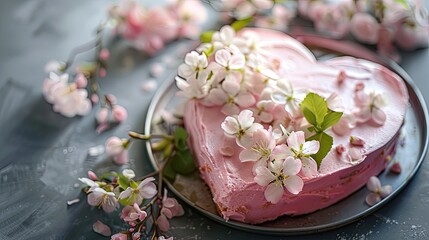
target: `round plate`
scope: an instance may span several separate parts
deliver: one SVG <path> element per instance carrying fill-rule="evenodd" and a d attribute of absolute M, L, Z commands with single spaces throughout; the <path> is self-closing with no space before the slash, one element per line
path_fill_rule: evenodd
<path fill-rule="evenodd" d="M 365 187 L 337 203 L 329 207 L 307 215 L 291 217 L 287 216 L 280 217 L 275 220 L 256 225 L 247 224 L 230 220 L 226 221 L 217 213 L 209 190 L 197 173 L 190 176 L 177 176 L 175 183 L 167 182 L 169 189 L 186 203 L 208 217 L 228 226 L 248 231 L 260 233 L 282 235 L 292 235 L 305 234 L 324 231 L 340 227 L 357 220 L 373 212 L 388 202 L 404 188 L 420 167 L 424 159 L 428 145 L 428 114 L 424 99 L 408 74 L 395 63 L 378 58 L 385 65 L 397 73 L 405 80 L 410 96 L 410 105 L 405 118 L 405 123 L 402 129 L 402 136 L 407 136 L 401 138 L 396 152 L 392 159 L 397 161 L 401 164 L 402 172 L 398 174 L 394 174 L 387 170 L 381 173 L 379 177 L 383 185 L 390 184 L 393 189 L 392 193 L 374 206 L 370 207 L 365 203 L 366 196 L 369 192 Z M 162 111 L 175 112 L 185 100 L 176 96 L 177 89 L 175 85 L 174 76 L 169 77 L 155 95 L 149 107 L 145 125 L 145 134 L 157 134 L 166 131 L 157 124 Z M 147 147 L 151 163 L 155 169 L 159 169 L 159 163 L 163 158 L 152 152 L 149 141 Z M 324 52 L 317 51 L 318 59 L 330 58 L 336 56 L 332 51 Z M 376 55 L 366 50 L 366 54 Z M 185 186 L 193 186 L 191 188 Z"/>

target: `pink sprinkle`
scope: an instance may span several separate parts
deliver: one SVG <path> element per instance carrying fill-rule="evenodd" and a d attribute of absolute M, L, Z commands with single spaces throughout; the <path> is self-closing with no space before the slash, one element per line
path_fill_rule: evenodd
<path fill-rule="evenodd" d="M 100 52 L 99 56 L 100 60 L 107 61 L 110 55 L 110 54 L 109 50 L 105 48 L 103 48 Z"/>
<path fill-rule="evenodd" d="M 95 181 L 99 179 L 98 178 L 96 174 L 92 171 L 88 171 L 88 176 L 91 180 Z"/>
<path fill-rule="evenodd" d="M 337 77 L 337 81 L 338 85 L 342 85 L 347 76 L 345 72 L 344 71 L 340 71 L 339 75 Z"/>
<path fill-rule="evenodd" d="M 400 174 L 402 169 L 401 170 L 401 166 L 399 162 L 395 162 L 395 164 L 394 162 L 390 168 L 390 172 L 397 174 Z"/>
<path fill-rule="evenodd" d="M 159 63 L 155 63 L 151 65 L 150 70 L 151 75 L 156 78 L 160 77 L 164 72 L 164 67 Z"/>
<path fill-rule="evenodd" d="M 80 202 L 80 199 L 77 198 L 72 200 L 67 201 L 67 205 L 70 206 L 79 202 Z"/>
<path fill-rule="evenodd" d="M 106 69 L 104 68 L 100 68 L 98 72 L 99 77 L 103 78 L 106 77 L 107 73 Z"/>

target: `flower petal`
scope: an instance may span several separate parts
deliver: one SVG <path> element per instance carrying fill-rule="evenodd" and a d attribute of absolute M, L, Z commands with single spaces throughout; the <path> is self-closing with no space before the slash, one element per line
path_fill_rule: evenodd
<path fill-rule="evenodd" d="M 275 180 L 275 176 L 273 175 L 269 169 L 263 166 L 260 166 L 255 169 L 255 174 L 254 180 L 258 185 L 262 186 L 266 186 L 271 182 Z"/>
<path fill-rule="evenodd" d="M 261 157 L 259 153 L 253 150 L 249 149 L 244 149 L 246 150 L 241 151 L 239 155 L 239 158 L 241 162 L 256 161 Z"/>
<path fill-rule="evenodd" d="M 241 128 L 246 129 L 252 126 L 253 122 L 254 122 L 253 113 L 253 112 L 247 109 L 242 111 L 241 111 L 238 116 L 237 119 Z"/>
<path fill-rule="evenodd" d="M 100 221 L 96 221 L 93 225 L 93 231 L 99 234 L 107 237 L 111 235 L 111 231 L 110 227 L 109 227 L 105 224 Z"/>
<path fill-rule="evenodd" d="M 244 108 L 249 107 L 255 104 L 256 100 L 254 96 L 251 94 L 247 92 L 242 92 L 244 93 L 241 93 L 237 96 L 236 97 L 235 102 L 240 106 Z"/>
<path fill-rule="evenodd" d="M 278 203 L 283 195 L 284 191 L 283 186 L 275 183 L 272 183 L 268 185 L 264 193 L 265 199 L 270 202 L 274 204 Z"/>
<path fill-rule="evenodd" d="M 301 174 L 305 177 L 310 177 L 314 176 L 318 174 L 317 168 L 317 164 L 315 160 L 311 158 L 309 158 L 303 157 L 302 159 L 301 157 L 302 165 Z"/>
<path fill-rule="evenodd" d="M 378 108 L 374 108 L 372 111 L 371 118 L 377 125 L 383 125 L 386 120 L 386 115 L 384 111 Z"/>
<path fill-rule="evenodd" d="M 379 194 L 375 193 L 369 193 L 366 198 L 365 200 L 368 205 L 371 206 L 372 206 L 381 201 L 381 198 Z"/>
<path fill-rule="evenodd" d="M 283 174 L 290 176 L 295 175 L 299 173 L 302 167 L 302 164 L 300 160 L 298 159 L 296 159 L 291 156 L 288 156 L 283 163 Z"/>
<path fill-rule="evenodd" d="M 215 61 L 221 65 L 221 66 L 226 67 L 229 65 L 229 62 L 231 58 L 231 54 L 226 50 L 225 49 L 221 49 L 217 51 L 215 55 Z"/>
<path fill-rule="evenodd" d="M 375 192 L 377 192 L 381 187 L 381 183 L 378 177 L 374 176 L 371 176 L 368 181 L 367 183 L 367 187 L 370 191 Z"/>
<path fill-rule="evenodd" d="M 225 132 L 226 133 L 232 135 L 238 133 L 239 129 L 239 123 L 236 118 L 229 116 L 227 116 L 223 122 L 222 121 L 221 127 Z"/>
<path fill-rule="evenodd" d="M 240 111 L 240 109 L 236 104 L 232 103 L 226 103 L 226 105 L 225 103 L 221 109 L 221 112 L 226 115 L 235 115 L 239 113 Z"/>
<path fill-rule="evenodd" d="M 303 180 L 298 176 L 294 175 L 295 176 L 290 176 L 286 178 L 283 180 L 283 184 L 284 184 L 286 189 L 291 193 L 296 195 L 297 194 L 302 191 L 304 184 Z"/>
<path fill-rule="evenodd" d="M 379 191 L 380 196 L 383 198 L 384 198 L 389 195 L 392 191 L 392 187 L 391 185 L 388 185 L 381 187 Z"/>
<path fill-rule="evenodd" d="M 300 149 L 300 145 L 304 143 L 305 141 L 305 136 L 303 131 L 299 131 L 295 132 L 291 132 L 287 140 L 287 143 L 289 147 L 295 149 L 295 150 L 299 150 Z"/>
<path fill-rule="evenodd" d="M 303 144 L 302 151 L 303 154 L 308 155 L 316 154 L 319 150 L 320 146 L 320 143 L 318 141 L 314 140 L 310 141 L 308 141 Z"/>
<path fill-rule="evenodd" d="M 274 158 L 275 159 L 285 159 L 290 156 L 294 156 L 293 152 L 291 151 L 289 147 L 284 144 L 280 144 L 282 145 L 277 145 L 274 149 L 272 153 L 272 155 Z"/>

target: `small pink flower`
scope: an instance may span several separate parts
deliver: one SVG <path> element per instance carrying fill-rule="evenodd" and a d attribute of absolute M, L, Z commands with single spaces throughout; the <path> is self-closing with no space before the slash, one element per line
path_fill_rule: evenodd
<path fill-rule="evenodd" d="M 110 53 L 108 49 L 104 48 L 100 51 L 100 52 L 99 56 L 100 60 L 107 61 L 109 59 L 110 55 Z"/>
<path fill-rule="evenodd" d="M 358 110 L 355 115 L 359 122 L 365 122 L 370 121 L 378 125 L 383 125 L 386 120 L 386 115 L 382 108 L 388 103 L 384 95 L 380 93 L 360 91 L 355 93 L 355 97 L 354 99 L 355 103 L 358 108 Z"/>
<path fill-rule="evenodd" d="M 123 107 L 119 105 L 114 105 L 112 108 L 112 116 L 114 121 L 118 122 L 122 122 L 126 120 L 128 116 L 127 110 Z"/>
<path fill-rule="evenodd" d="M 131 200 L 134 205 L 135 202 L 138 206 L 142 203 L 143 199 L 150 199 L 154 197 L 157 193 L 157 189 L 155 184 L 152 182 L 156 179 L 152 177 L 150 177 L 145 179 L 140 183 L 136 189 L 129 187 L 124 191 L 120 193 L 119 198 L 120 199 L 127 199 L 127 198 Z"/>
<path fill-rule="evenodd" d="M 141 210 L 137 203 L 134 203 L 133 206 L 125 206 L 121 213 L 121 217 L 124 221 L 129 222 L 133 222 L 137 220 L 142 221 L 147 217 L 147 213 L 146 212 Z"/>
<path fill-rule="evenodd" d="M 305 141 L 305 136 L 303 131 L 299 131 L 297 132 L 291 132 L 287 140 L 287 144 L 288 146 L 294 154 L 294 158 L 301 160 L 302 164 L 301 174 L 306 177 L 311 177 L 317 174 L 317 164 L 315 160 L 310 155 L 315 154 L 319 151 L 320 146 L 319 142 L 314 140 L 310 141 Z"/>
<path fill-rule="evenodd" d="M 107 213 L 113 212 L 119 205 L 114 193 L 112 192 L 106 192 L 104 189 L 100 188 L 96 188 L 90 192 L 87 197 L 87 201 L 89 205 L 94 206 L 101 206 L 103 210 Z"/>
<path fill-rule="evenodd" d="M 126 164 L 128 161 L 128 152 L 127 147 L 128 149 L 129 140 L 125 139 L 120 139 L 114 136 L 107 139 L 105 146 L 106 144 L 106 151 L 109 155 L 113 157 L 115 163 L 121 165 Z"/>
<path fill-rule="evenodd" d="M 350 23 L 350 29 L 353 35 L 360 41 L 364 43 L 372 44 L 376 44 L 378 42 L 379 26 L 378 22 L 377 21 L 374 17 L 369 14 L 365 13 L 355 13 L 352 18 L 352 19 Z"/>
<path fill-rule="evenodd" d="M 392 187 L 391 185 L 381 186 L 381 184 L 380 180 L 376 176 L 372 176 L 368 181 L 367 186 L 368 190 L 369 190 L 373 193 L 368 194 L 366 198 L 366 203 L 371 206 L 372 206 L 381 201 L 382 198 L 384 198 L 389 195 L 392 191 Z"/>
<path fill-rule="evenodd" d="M 265 199 L 270 202 L 275 204 L 279 202 L 284 192 L 284 187 L 291 193 L 295 195 L 302 191 L 304 184 L 303 180 L 297 175 L 300 171 L 302 166 L 301 161 L 290 156 L 283 160 L 281 159 L 276 159 L 272 162 L 268 162 L 268 167 L 262 166 L 258 166 L 255 170 L 256 174 L 254 179 L 257 184 L 266 188 L 264 192 Z"/>
<path fill-rule="evenodd" d="M 241 162 L 254 161 L 260 161 L 264 162 L 268 160 L 273 150 L 276 145 L 275 139 L 271 129 L 267 130 L 263 129 L 257 129 L 253 134 L 253 146 L 240 152 L 239 158 Z"/>
<path fill-rule="evenodd" d="M 295 11 L 290 8 L 286 7 L 282 5 L 276 4 L 272 9 L 272 13 L 270 16 L 264 17 L 266 16 L 256 18 L 255 24 L 258 28 L 259 27 L 269 28 L 281 31 L 287 31 L 289 26 L 290 21 L 295 17 Z"/>
<path fill-rule="evenodd" d="M 253 111 L 248 110 L 242 110 L 239 115 L 234 117 L 230 116 L 226 117 L 224 121 L 222 122 L 221 127 L 227 135 L 236 137 L 236 144 L 244 148 L 248 148 L 248 147 L 252 146 L 253 142 L 252 138 L 254 133 L 257 129 L 261 129 L 264 127 L 258 123 L 254 123 Z"/>
<path fill-rule="evenodd" d="M 123 233 L 117 233 L 111 236 L 111 240 L 128 240 L 128 235 Z"/>

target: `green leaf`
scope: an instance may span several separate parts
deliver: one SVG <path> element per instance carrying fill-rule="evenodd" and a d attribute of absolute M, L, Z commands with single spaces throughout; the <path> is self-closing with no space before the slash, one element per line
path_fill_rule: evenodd
<path fill-rule="evenodd" d="M 164 168 L 163 175 L 165 178 L 172 182 L 174 182 L 175 178 L 177 174 L 177 172 L 173 169 L 172 165 L 172 161 L 173 159 L 169 161 Z"/>
<path fill-rule="evenodd" d="M 335 125 L 340 119 L 343 114 L 344 113 L 340 112 L 330 111 L 325 117 L 321 127 L 322 132 L 331 126 Z"/>
<path fill-rule="evenodd" d="M 212 41 L 212 37 L 214 33 L 214 31 L 205 31 L 207 32 L 203 32 L 200 36 L 200 41 L 203 43 L 210 43 Z"/>
<path fill-rule="evenodd" d="M 183 150 L 187 149 L 186 140 L 188 136 L 188 135 L 185 129 L 180 127 L 178 129 L 177 127 L 174 133 L 174 141 L 175 147 L 179 150 Z"/>
<path fill-rule="evenodd" d="M 138 187 L 138 185 L 135 181 L 131 180 L 130 183 L 130 187 L 134 189 L 137 189 Z"/>
<path fill-rule="evenodd" d="M 193 173 L 196 169 L 196 167 L 190 151 L 189 150 L 185 150 L 185 151 L 176 152 L 176 153 L 171 160 L 173 169 L 178 173 L 183 175 L 187 175 Z"/>
<path fill-rule="evenodd" d="M 314 126 L 317 126 L 317 122 L 316 117 L 313 113 L 312 111 L 307 108 L 302 108 L 302 111 L 304 116 L 307 120 L 308 122 Z"/>
<path fill-rule="evenodd" d="M 248 25 L 252 20 L 253 22 L 253 17 L 247 17 L 249 18 L 245 18 L 238 20 L 237 20 L 231 24 L 231 26 L 236 32 L 242 29 Z"/>
<path fill-rule="evenodd" d="M 319 141 L 320 147 L 319 151 L 316 154 L 312 155 L 312 157 L 317 163 L 319 167 L 324 157 L 328 154 L 331 149 L 333 144 L 333 137 L 323 132 L 319 132 L 312 136 L 305 140 L 309 141 L 314 140 Z"/>
<path fill-rule="evenodd" d="M 327 103 L 326 103 L 325 99 L 317 94 L 313 93 L 308 93 L 307 95 L 301 103 L 300 106 L 301 110 L 306 111 L 305 109 L 313 113 L 317 124 L 316 125 L 312 124 L 317 128 L 319 128 L 322 124 L 324 120 L 324 118 L 328 111 Z M 306 117 L 307 121 L 313 121 L 313 119 L 307 119 L 307 116 L 303 115 Z"/>
<path fill-rule="evenodd" d="M 134 201 L 133 200 L 130 196 L 129 198 L 123 198 L 118 200 L 121 205 L 125 206 L 132 205 Z"/>
<path fill-rule="evenodd" d="M 119 175 L 119 177 L 118 182 L 122 189 L 124 189 L 124 190 L 128 188 L 130 184 L 129 179 L 122 175 Z"/>

